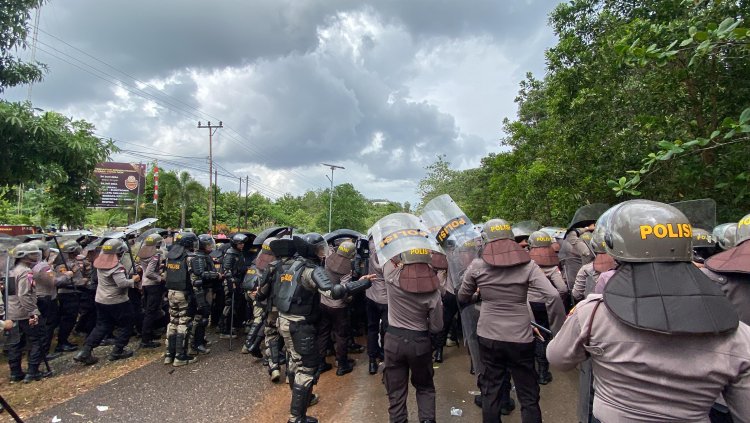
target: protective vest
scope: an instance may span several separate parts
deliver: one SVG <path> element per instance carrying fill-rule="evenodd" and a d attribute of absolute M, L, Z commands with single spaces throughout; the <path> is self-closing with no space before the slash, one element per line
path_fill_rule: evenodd
<path fill-rule="evenodd" d="M 277 272 L 276 283 L 278 287 L 278 293 L 274 300 L 275 304 L 279 311 L 290 314 L 310 318 L 314 318 L 318 310 L 317 306 L 320 300 L 318 289 L 310 290 L 304 287 L 301 280 L 303 271 L 310 266 L 310 262 L 305 259 L 297 259 L 289 265 L 284 263 L 281 270 Z"/>
<path fill-rule="evenodd" d="M 192 285 L 188 273 L 187 253 L 175 258 L 168 258 L 166 264 L 166 288 L 170 290 L 185 291 L 189 291 Z"/>

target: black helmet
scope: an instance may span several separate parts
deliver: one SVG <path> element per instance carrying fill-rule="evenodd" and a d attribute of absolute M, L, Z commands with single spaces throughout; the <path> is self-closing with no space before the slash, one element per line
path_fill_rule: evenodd
<path fill-rule="evenodd" d="M 293 238 L 297 253 L 306 258 L 318 260 L 326 256 L 328 245 L 323 236 L 318 233 L 310 233 L 300 236 L 296 236 Z"/>
<path fill-rule="evenodd" d="M 184 232 L 182 236 L 178 242 L 178 244 L 188 249 L 193 249 L 197 247 L 199 241 L 197 236 L 191 232 Z"/>
<path fill-rule="evenodd" d="M 216 245 L 214 238 L 208 234 L 202 234 L 198 237 L 199 245 L 199 251 L 209 252 L 214 250 Z"/>
<path fill-rule="evenodd" d="M 249 239 L 247 235 L 240 233 L 236 233 L 238 234 L 233 235 L 231 239 L 231 243 L 232 247 L 237 248 L 238 244 L 245 244 L 248 240 Z"/>

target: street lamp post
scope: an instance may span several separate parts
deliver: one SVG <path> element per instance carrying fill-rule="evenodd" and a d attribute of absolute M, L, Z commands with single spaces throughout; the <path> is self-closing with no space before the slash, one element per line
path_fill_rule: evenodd
<path fill-rule="evenodd" d="M 325 163 L 320 163 L 323 165 L 330 168 L 331 172 L 331 176 L 326 175 L 330 182 L 329 210 L 328 225 L 328 231 L 330 234 L 332 227 L 332 210 L 333 188 L 333 182 L 334 170 L 339 169 L 345 169 L 344 167 Z"/>

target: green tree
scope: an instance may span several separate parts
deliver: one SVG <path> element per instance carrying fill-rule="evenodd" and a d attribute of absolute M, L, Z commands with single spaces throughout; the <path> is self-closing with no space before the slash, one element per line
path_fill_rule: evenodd
<path fill-rule="evenodd" d="M 343 228 L 355 230 L 364 233 L 367 229 L 366 219 L 368 212 L 369 203 L 361 193 L 355 189 L 351 183 L 334 186 L 333 197 L 333 211 L 331 221 L 332 230 Z M 328 232 L 328 206 L 319 210 L 316 221 L 317 224 L 315 229 L 322 233 Z M 323 198 L 328 198 L 329 190 L 324 190 L 321 196 Z"/>
<path fill-rule="evenodd" d="M 46 67 L 38 62 L 32 63 L 26 63 L 17 58 L 13 54 L 20 49 L 25 49 L 27 46 L 26 41 L 29 29 L 28 22 L 30 18 L 31 10 L 41 7 L 43 0 L 4 0 L 0 10 L 0 93 L 7 88 L 22 84 L 36 82 L 41 80 Z"/>

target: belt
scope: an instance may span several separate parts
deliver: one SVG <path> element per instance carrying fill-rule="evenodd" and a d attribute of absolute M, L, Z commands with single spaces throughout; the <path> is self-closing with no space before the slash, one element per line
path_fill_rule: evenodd
<path fill-rule="evenodd" d="M 387 333 L 405 338 L 406 339 L 416 339 L 430 336 L 428 331 L 420 331 L 401 328 L 396 327 L 392 326 L 388 326 L 386 330 Z"/>

